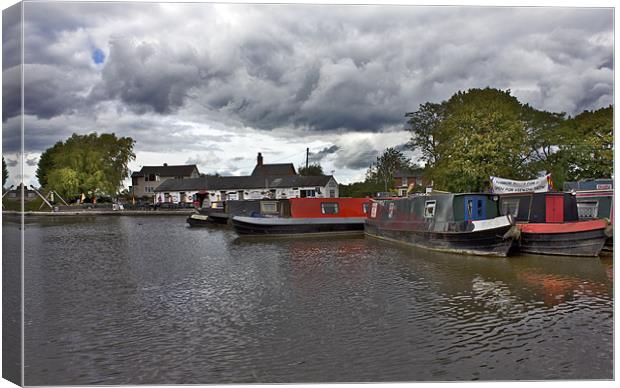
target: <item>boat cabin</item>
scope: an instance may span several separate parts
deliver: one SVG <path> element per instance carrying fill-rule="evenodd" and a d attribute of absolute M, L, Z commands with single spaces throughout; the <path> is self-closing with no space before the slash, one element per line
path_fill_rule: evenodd
<path fill-rule="evenodd" d="M 518 222 L 541 223 L 558 223 L 578 221 L 577 203 L 575 195 L 570 193 L 556 192 L 543 192 L 539 193 L 512 193 L 500 195 L 500 211 L 502 215 L 512 215 Z"/>
<path fill-rule="evenodd" d="M 386 200 L 381 204 L 374 202 L 371 211 L 370 218 L 376 218 L 388 222 L 412 222 L 430 231 L 439 232 L 466 230 L 468 222 L 491 219 L 499 216 L 498 196 L 484 193 L 465 193 L 461 194 L 447 193 L 437 193 L 439 194 L 424 195 L 394 200 Z"/>
<path fill-rule="evenodd" d="M 367 198 L 341 198 L 292 198 L 288 200 L 290 204 L 290 216 L 294 218 L 331 218 L 354 217 L 367 217 L 370 210 L 371 199 Z"/>
<path fill-rule="evenodd" d="M 607 218 L 613 221 L 613 190 L 592 190 L 590 191 L 579 191 L 575 193 L 578 211 L 578 216 L 580 220 L 586 220 L 600 218 Z"/>
<path fill-rule="evenodd" d="M 328 218 L 351 217 L 366 217 L 370 208 L 370 199 L 366 198 L 292 198 L 288 199 L 241 200 L 228 200 L 225 204 L 225 211 L 231 217 L 237 216 L 256 217 Z"/>

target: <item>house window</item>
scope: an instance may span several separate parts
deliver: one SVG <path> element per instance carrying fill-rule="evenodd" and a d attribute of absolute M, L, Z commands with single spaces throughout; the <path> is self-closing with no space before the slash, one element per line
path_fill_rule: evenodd
<path fill-rule="evenodd" d="M 427 201 L 425 202 L 425 206 L 424 217 L 427 218 L 433 218 L 435 213 L 436 201 L 432 200 L 433 201 Z"/>
<path fill-rule="evenodd" d="M 145 176 L 145 182 L 148 181 L 157 181 L 160 180 L 156 178 L 159 178 L 154 174 L 148 174 L 146 175 Z"/>
<path fill-rule="evenodd" d="M 329 192 L 329 197 L 336 197 L 335 191 L 334 189 L 330 189 Z"/>
<path fill-rule="evenodd" d="M 154 191 L 154 187 L 145 186 L 144 188 L 144 192 L 147 193 L 153 193 Z"/>
<path fill-rule="evenodd" d="M 407 186 L 408 184 L 408 178 L 406 177 L 402 177 L 402 183 L 400 183 L 404 186 Z"/>
<path fill-rule="evenodd" d="M 598 201 L 586 201 L 577 203 L 578 215 L 578 219 L 592 219 L 598 217 Z"/>
<path fill-rule="evenodd" d="M 136 177 L 132 177 L 132 185 L 134 186 L 138 185 L 138 178 Z"/>
<path fill-rule="evenodd" d="M 316 191 L 311 189 L 306 189 L 308 190 L 300 190 L 300 197 L 302 198 L 311 197 L 315 197 L 316 195 Z"/>
<path fill-rule="evenodd" d="M 277 202 L 273 201 L 262 201 L 264 202 L 260 202 L 260 208 L 261 214 L 276 214 L 278 213 L 277 206 Z"/>
<path fill-rule="evenodd" d="M 33 192 L 28 192 L 27 195 L 28 198 L 33 198 L 35 197 L 35 193 Z"/>
<path fill-rule="evenodd" d="M 338 214 L 339 210 L 338 205 L 338 203 L 328 202 L 324 202 L 322 203 L 321 204 L 321 210 L 322 214 Z"/>
<path fill-rule="evenodd" d="M 518 198 L 503 198 L 501 204 L 501 210 L 503 215 L 512 215 L 513 217 L 517 217 L 519 209 L 519 204 L 520 202 Z"/>

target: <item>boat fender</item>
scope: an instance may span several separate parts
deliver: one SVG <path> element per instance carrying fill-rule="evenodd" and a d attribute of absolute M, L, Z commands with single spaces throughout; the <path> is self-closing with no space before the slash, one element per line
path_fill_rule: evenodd
<path fill-rule="evenodd" d="M 605 220 L 607 223 L 606 228 L 605 226 L 604 232 L 605 236 L 609 238 L 609 237 L 613 237 L 613 224 L 610 223 L 609 219 L 605 218 Z"/>
<path fill-rule="evenodd" d="M 503 239 L 506 240 L 511 238 L 515 240 L 519 240 L 520 239 L 521 231 L 516 225 L 514 225 L 504 234 Z"/>

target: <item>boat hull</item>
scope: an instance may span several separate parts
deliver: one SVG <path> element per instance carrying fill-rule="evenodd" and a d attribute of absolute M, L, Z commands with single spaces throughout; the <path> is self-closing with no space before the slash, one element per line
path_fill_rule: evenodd
<path fill-rule="evenodd" d="M 510 232 L 514 225 L 507 221 L 498 226 L 477 230 L 458 232 L 443 232 L 416 230 L 412 228 L 407 228 L 406 223 L 400 223 L 393 226 L 384 222 L 368 219 L 365 225 L 365 233 L 369 236 L 402 243 L 431 250 L 464 254 L 497 256 L 506 257 L 513 246 L 513 238 Z"/>
<path fill-rule="evenodd" d="M 300 235 L 341 234 L 363 234 L 365 218 L 353 218 L 349 217 L 337 218 L 276 218 L 246 217 L 236 216 L 232 220 L 232 224 L 235 230 L 239 235 L 252 236 L 275 236 Z"/>
<path fill-rule="evenodd" d="M 604 247 L 608 238 L 606 230 L 608 223 L 603 220 L 593 220 L 568 223 L 550 224 L 539 224 L 535 223 L 518 225 L 521 232 L 518 246 L 521 252 L 548 255 L 575 256 L 594 257 L 598 256 Z"/>

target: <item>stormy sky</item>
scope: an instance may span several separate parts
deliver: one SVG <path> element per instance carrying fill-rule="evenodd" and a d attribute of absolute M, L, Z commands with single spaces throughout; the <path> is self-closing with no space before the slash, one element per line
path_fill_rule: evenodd
<path fill-rule="evenodd" d="M 201 172 L 228 175 L 247 175 L 254 166 L 257 152 L 262 152 L 266 163 L 304 163 L 306 146 L 311 150 L 310 162 L 320 162 L 327 173 L 333 173 L 342 184 L 361 179 L 366 169 L 387 146 L 403 147 L 409 139 L 403 115 L 428 101 L 441 102 L 461 89 L 489 87 L 508 89 L 520 100 L 540 109 L 576 114 L 613 103 L 613 9 L 574 8 L 426 7 L 414 6 L 254 5 L 178 3 L 25 3 L 24 16 L 25 182 L 36 185 L 35 168 L 42 151 L 73 133 L 110 132 L 134 138 L 137 158 L 130 166 L 196 163 Z M 19 148 L 19 99 L 6 92 L 18 81 L 19 25 L 3 22 L 3 147 L 13 179 L 16 175 L 15 151 Z"/>

